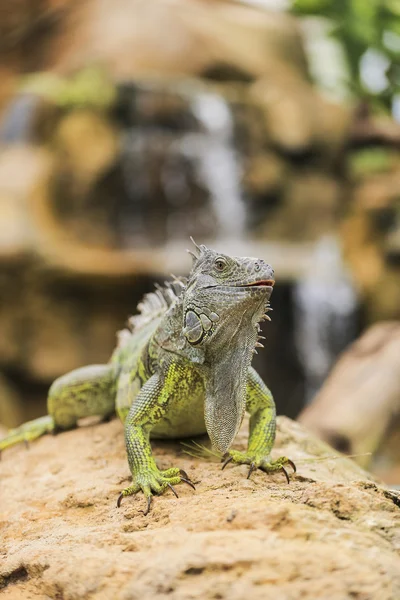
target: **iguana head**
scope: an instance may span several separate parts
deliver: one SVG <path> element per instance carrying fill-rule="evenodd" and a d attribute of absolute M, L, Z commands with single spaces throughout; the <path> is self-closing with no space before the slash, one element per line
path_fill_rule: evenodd
<path fill-rule="evenodd" d="M 190 345 L 204 349 L 206 376 L 205 420 L 208 433 L 214 446 L 224 453 L 230 446 L 239 428 L 245 412 L 247 377 L 253 353 L 258 342 L 259 322 L 265 318 L 274 283 L 274 272 L 271 266 L 260 259 L 247 257 L 231 257 L 208 248 L 204 245 L 196 246 L 196 253 L 192 253 L 194 261 L 185 292 L 183 311 L 183 333 Z"/>

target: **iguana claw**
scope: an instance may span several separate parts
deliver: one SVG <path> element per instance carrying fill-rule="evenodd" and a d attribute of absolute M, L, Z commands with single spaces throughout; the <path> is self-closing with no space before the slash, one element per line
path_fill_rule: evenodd
<path fill-rule="evenodd" d="M 190 480 L 183 477 L 181 477 L 181 481 L 187 483 L 192 489 L 196 490 L 194 483 Z"/>
<path fill-rule="evenodd" d="M 179 473 L 181 480 L 181 481 L 186 483 L 195 490 L 195 485 L 190 479 L 188 475 L 183 469 L 179 469 Z"/>
<path fill-rule="evenodd" d="M 233 460 L 233 457 L 231 456 L 229 456 L 224 460 L 221 470 L 224 470 L 227 465 Z"/>
<path fill-rule="evenodd" d="M 288 459 L 287 460 L 287 464 L 289 464 L 292 468 L 294 473 L 298 472 L 297 471 L 296 465 L 295 464 L 292 460 Z"/>
<path fill-rule="evenodd" d="M 289 475 L 284 467 L 285 466 L 281 466 L 280 470 L 283 472 L 286 478 L 288 485 L 290 482 Z M 289 464 L 292 467 L 293 471 L 293 473 L 296 473 L 297 470 L 295 464 L 289 459 L 287 459 L 287 463 L 285 464 Z"/>
<path fill-rule="evenodd" d="M 284 474 L 286 478 L 288 485 L 290 482 L 289 476 L 285 468 L 282 465 L 281 470 Z"/>
<path fill-rule="evenodd" d="M 179 499 L 179 496 L 173 486 L 169 483 L 167 483 L 167 485 L 171 490 L 177 499 L 178 497 Z"/>
<path fill-rule="evenodd" d="M 252 473 L 256 468 L 256 465 L 253 463 L 251 463 L 250 466 L 247 477 L 247 479 L 249 479 Z"/>
<path fill-rule="evenodd" d="M 148 516 L 147 515 L 150 511 L 151 504 L 152 500 L 152 496 L 149 496 L 147 499 L 147 506 L 146 510 L 139 512 L 142 512 L 144 516 Z"/>
<path fill-rule="evenodd" d="M 267 458 L 263 456 L 252 455 L 234 450 L 231 450 L 225 459 L 221 469 L 223 469 L 232 461 L 237 464 L 249 464 L 249 470 L 246 478 L 249 479 L 253 472 L 258 468 L 267 473 L 278 471 L 282 471 L 284 474 L 288 483 L 291 481 L 284 465 L 290 465 L 295 473 L 296 469 L 295 463 L 286 457 L 281 457 L 273 461 L 271 461 Z"/>
<path fill-rule="evenodd" d="M 118 495 L 117 504 L 117 508 L 120 508 L 122 500 L 124 496 L 123 492 L 122 494 L 121 492 L 119 496 Z"/>

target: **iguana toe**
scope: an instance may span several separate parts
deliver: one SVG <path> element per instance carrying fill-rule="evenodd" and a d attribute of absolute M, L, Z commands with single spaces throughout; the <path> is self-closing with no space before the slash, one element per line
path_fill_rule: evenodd
<path fill-rule="evenodd" d="M 274 461 L 268 462 L 264 462 L 260 465 L 260 469 L 267 473 L 278 471 L 282 471 L 286 478 L 288 485 L 290 482 L 289 474 L 284 466 L 289 465 L 293 468 L 293 473 L 296 473 L 296 467 L 293 461 L 285 457 L 280 457 Z"/>
<path fill-rule="evenodd" d="M 171 468 L 164 471 L 155 470 L 146 472 L 138 475 L 135 482 L 130 486 L 124 489 L 119 496 L 117 502 L 117 507 L 119 508 L 124 497 L 134 495 L 140 491 L 142 491 L 147 499 L 147 509 L 142 513 L 146 516 L 149 512 L 153 495 L 161 495 L 169 488 L 177 498 L 179 497 L 174 486 L 182 482 L 186 483 L 195 490 L 195 487 L 185 472 L 178 468 Z"/>

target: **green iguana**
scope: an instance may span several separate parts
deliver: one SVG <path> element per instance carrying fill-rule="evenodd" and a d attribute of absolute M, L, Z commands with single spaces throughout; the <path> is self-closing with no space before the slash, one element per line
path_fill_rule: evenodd
<path fill-rule="evenodd" d="M 152 497 L 167 490 L 182 481 L 194 487 L 187 474 L 178 468 L 159 471 L 152 455 L 149 437 L 168 438 L 192 437 L 207 432 L 213 445 L 225 458 L 223 468 L 230 462 L 249 465 L 248 478 L 256 467 L 266 472 L 283 471 L 289 483 L 285 466 L 289 464 L 296 470 L 292 461 L 285 457 L 272 461 L 270 455 L 275 438 L 276 418 L 275 405 L 270 391 L 251 365 L 252 355 L 260 345 L 260 322 L 268 318 L 269 300 L 274 283 L 272 268 L 261 259 L 228 256 L 197 244 L 189 279 L 178 278 L 148 294 L 138 306 L 139 314 L 129 319 L 129 328 L 120 332 L 118 345 L 108 364 L 87 366 L 73 371 L 57 379 L 50 388 L 48 398 L 48 415 L 25 424 L 11 431 L 0 443 L 0 451 L 22 441 L 29 442 L 46 433 L 74 428 L 80 418 L 95 415 L 108 417 L 116 411 L 124 424 L 127 455 L 133 483 L 121 492 L 117 504 L 118 508 L 123 497 L 142 491 L 147 499 L 146 515 L 149 511 Z M 250 431 L 247 453 L 230 449 L 246 410 L 250 413 Z"/>

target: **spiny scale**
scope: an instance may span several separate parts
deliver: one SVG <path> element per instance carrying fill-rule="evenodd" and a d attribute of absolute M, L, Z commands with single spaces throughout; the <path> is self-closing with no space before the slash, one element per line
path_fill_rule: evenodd
<path fill-rule="evenodd" d="M 200 255 L 202 251 L 198 244 L 195 242 L 192 236 L 190 236 L 190 239 L 191 241 L 194 245 L 196 249 L 199 253 Z"/>
<path fill-rule="evenodd" d="M 196 262 L 198 260 L 198 258 L 191 250 L 187 249 L 187 251 L 186 249 L 187 253 L 189 253 Z"/>
<path fill-rule="evenodd" d="M 196 263 L 202 255 L 203 251 L 207 249 L 204 245 L 200 246 L 194 241 L 193 237 L 190 237 L 191 242 L 194 244 L 197 254 L 192 251 L 188 249 L 187 248 L 187 252 L 191 255 L 194 260 L 194 264 L 196 264 Z"/>

